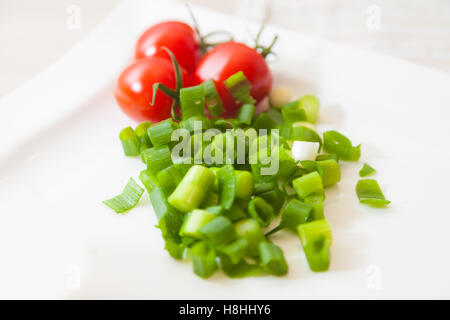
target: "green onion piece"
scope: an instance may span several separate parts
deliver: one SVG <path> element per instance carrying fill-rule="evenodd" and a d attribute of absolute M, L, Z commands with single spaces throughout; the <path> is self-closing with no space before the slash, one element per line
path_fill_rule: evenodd
<path fill-rule="evenodd" d="M 182 213 L 178 211 L 169 204 L 166 196 L 160 188 L 153 188 L 150 194 L 150 200 L 152 204 L 153 208 L 158 219 L 158 227 L 161 231 L 164 238 L 167 239 L 172 239 L 178 243 L 180 239 L 179 235 L 179 231 L 183 222 L 183 217 Z"/>
<path fill-rule="evenodd" d="M 205 105 L 204 92 L 204 88 L 202 84 L 196 86 L 184 88 L 180 89 L 180 103 L 182 118 L 184 120 L 188 119 L 194 116 L 204 116 Z"/>
<path fill-rule="evenodd" d="M 135 131 L 130 127 L 125 127 L 120 133 L 119 137 L 122 144 L 123 149 L 126 156 L 136 156 L 140 154 L 140 141 L 135 133 Z"/>
<path fill-rule="evenodd" d="M 253 177 L 251 173 L 247 171 L 235 170 L 234 172 L 236 180 L 236 195 L 235 193 L 236 198 L 244 199 L 248 199 L 252 193 L 253 191 Z"/>
<path fill-rule="evenodd" d="M 218 215 L 222 214 L 224 210 L 222 206 L 218 205 L 217 206 L 213 206 L 205 208 L 204 210 L 205 210 L 216 215 Z"/>
<path fill-rule="evenodd" d="M 294 179 L 292 183 L 294 189 L 299 197 L 303 199 L 309 195 L 318 192 L 323 192 L 323 185 L 321 177 L 318 172 L 312 172 L 298 178 Z"/>
<path fill-rule="evenodd" d="M 200 122 L 201 122 L 202 127 L 201 125 L 202 131 L 203 131 L 207 130 L 213 127 L 212 121 L 208 118 L 203 116 L 194 116 L 180 122 L 180 127 L 190 131 L 188 132 L 192 134 L 195 130 L 199 130 L 195 127 L 199 121 Z"/>
<path fill-rule="evenodd" d="M 274 217 L 274 211 L 271 205 L 269 204 L 263 199 L 259 197 L 255 197 L 249 202 L 248 207 L 248 212 L 249 214 L 252 218 L 263 226 L 268 226 L 273 219 Z"/>
<path fill-rule="evenodd" d="M 307 222 L 312 220 L 313 207 L 309 204 L 300 201 L 296 199 L 291 199 L 286 206 L 282 212 L 281 225 L 295 232 L 297 231 L 297 226 L 301 224 L 307 223 Z"/>
<path fill-rule="evenodd" d="M 359 172 L 359 176 L 361 177 L 365 177 L 373 174 L 377 171 L 375 169 L 366 163 L 364 163 L 364 164 L 360 171 Z"/>
<path fill-rule="evenodd" d="M 311 129 L 304 126 L 296 126 L 298 127 L 293 127 L 291 130 L 289 139 L 292 140 L 303 141 L 314 142 L 318 142 L 322 145 L 322 140 L 320 136 L 317 133 L 317 132 Z"/>
<path fill-rule="evenodd" d="M 225 216 L 231 220 L 233 222 L 238 221 L 240 220 L 248 217 L 247 213 L 243 209 L 238 203 L 238 201 L 235 201 L 230 209 L 225 211 L 223 214 Z"/>
<path fill-rule="evenodd" d="M 209 207 L 216 206 L 219 204 L 219 198 L 218 194 L 214 191 L 210 191 L 201 205 L 201 208 L 205 208 Z"/>
<path fill-rule="evenodd" d="M 171 239 L 166 239 L 165 242 L 165 250 L 167 250 L 172 258 L 179 260 L 182 259 L 184 252 L 186 248 L 184 244 L 180 243 L 178 243 L 175 241 Z"/>
<path fill-rule="evenodd" d="M 300 106 L 299 101 L 296 101 L 292 102 L 282 106 L 282 115 L 284 119 L 285 122 L 291 124 L 295 122 L 302 121 L 306 121 L 307 117 L 305 112 Z"/>
<path fill-rule="evenodd" d="M 256 102 L 250 94 L 251 84 L 247 79 L 242 71 L 239 71 L 225 80 L 224 83 L 227 88 L 230 92 L 234 99 L 238 102 L 244 104 L 253 104 Z"/>
<path fill-rule="evenodd" d="M 199 207 L 204 200 L 208 193 L 214 183 L 214 173 L 207 168 L 199 165 L 194 165 L 189 170 L 169 198 L 168 201 L 173 207 L 183 212 L 188 212 Z"/>
<path fill-rule="evenodd" d="M 199 242 L 193 246 L 191 250 L 192 257 L 193 263 L 193 267 L 194 273 L 203 278 L 207 278 L 213 275 L 217 269 L 216 256 L 215 251 L 210 245 L 205 242 Z"/>
<path fill-rule="evenodd" d="M 144 189 L 139 186 L 131 177 L 127 184 L 123 190 L 120 194 L 110 199 L 103 201 L 103 203 L 112 209 L 117 213 L 123 213 L 136 206 L 144 191 Z"/>
<path fill-rule="evenodd" d="M 143 170 L 142 172 L 141 170 L 139 177 L 142 183 L 145 187 L 148 192 L 149 194 L 153 188 L 158 187 L 159 187 L 159 184 L 155 176 L 150 173 L 151 172 L 147 170 Z"/>
<path fill-rule="evenodd" d="M 217 118 L 222 112 L 223 105 L 213 80 L 211 80 L 211 79 L 204 82 L 203 81 L 204 97 L 206 104 L 206 105 L 211 115 L 215 118 Z"/>
<path fill-rule="evenodd" d="M 285 194 L 279 190 L 277 189 L 275 190 L 270 190 L 259 194 L 258 196 L 265 200 L 268 203 L 272 206 L 275 215 L 278 215 L 285 201 Z"/>
<path fill-rule="evenodd" d="M 235 230 L 231 221 L 227 218 L 223 216 L 216 217 L 205 225 L 199 231 L 202 237 L 203 237 L 207 240 L 215 247 L 228 244 L 236 238 Z"/>
<path fill-rule="evenodd" d="M 264 193 L 268 191 L 274 190 L 276 187 L 276 183 L 272 181 L 270 182 L 266 182 L 258 183 L 254 185 L 254 189 L 253 193 L 257 195 Z M 271 178 L 273 178 L 270 176 L 266 176 Z"/>
<path fill-rule="evenodd" d="M 338 162 L 338 158 L 337 155 L 333 154 L 320 154 L 322 155 L 318 155 L 315 160 L 318 161 L 330 160 L 331 159 L 336 160 L 334 161 Z"/>
<path fill-rule="evenodd" d="M 310 222 L 298 225 L 297 230 L 301 242 L 304 248 L 313 240 L 320 235 L 324 235 L 328 246 L 330 247 L 332 244 L 332 235 L 330 226 L 326 218 L 321 220 L 317 220 Z"/>
<path fill-rule="evenodd" d="M 160 187 L 163 189 L 165 194 L 170 194 L 174 191 L 177 186 L 181 181 L 183 177 L 183 175 L 173 164 L 157 173 L 156 178 Z"/>
<path fill-rule="evenodd" d="M 314 194 L 307 196 L 304 200 L 305 203 L 309 204 L 313 207 L 313 211 L 312 216 L 313 216 L 313 220 L 319 220 L 324 219 L 324 194 L 322 193 L 317 193 L 319 194 Z"/>
<path fill-rule="evenodd" d="M 178 128 L 178 124 L 169 118 L 154 125 L 147 130 L 149 138 L 154 146 L 163 146 L 168 144 L 171 140 L 171 136 L 174 130 Z"/>
<path fill-rule="evenodd" d="M 231 264 L 236 264 L 243 259 L 247 252 L 248 242 L 245 238 L 241 238 L 236 240 L 228 245 L 223 249 L 222 248 L 222 253 L 226 255 L 230 260 Z"/>
<path fill-rule="evenodd" d="M 195 209 L 184 217 L 183 225 L 181 226 L 180 233 L 179 231 L 180 236 L 186 236 L 201 239 L 200 229 L 207 224 L 212 220 L 218 216 L 205 210 Z"/>
<path fill-rule="evenodd" d="M 256 130 L 264 129 L 271 130 L 269 129 L 274 129 L 277 125 L 269 116 L 267 112 L 262 112 L 256 117 L 252 125 L 252 127 Z"/>
<path fill-rule="evenodd" d="M 381 190 L 377 181 L 373 179 L 360 179 L 357 184 L 356 188 L 356 192 L 360 202 L 363 203 L 368 204 L 375 207 L 380 206 L 384 206 L 388 205 L 391 201 L 386 200 Z"/>
<path fill-rule="evenodd" d="M 352 146 L 351 142 L 348 138 L 336 131 L 328 131 L 323 133 L 324 141 L 324 150 L 329 153 L 336 154 L 339 159 L 350 161 L 355 161 L 359 160 L 360 156 L 360 145 L 356 146 L 357 147 Z"/>
<path fill-rule="evenodd" d="M 319 111 L 320 105 L 319 101 L 316 96 L 310 95 L 306 95 L 302 97 L 299 100 L 300 107 L 304 110 L 306 116 L 306 120 L 311 123 L 316 123 L 318 118 Z"/>
<path fill-rule="evenodd" d="M 156 175 L 158 172 L 172 165 L 172 161 L 171 154 L 170 150 L 168 146 L 159 146 L 148 149 L 144 150 L 144 155 L 146 160 L 147 168 L 151 173 Z"/>
<path fill-rule="evenodd" d="M 260 224 L 253 219 L 249 218 L 245 219 L 239 221 L 235 223 L 235 231 L 238 238 L 244 238 L 248 241 L 247 254 L 248 255 L 253 257 L 258 256 L 259 252 L 258 250 L 258 246 L 260 242 L 266 241 L 266 239 L 261 228 Z"/>
<path fill-rule="evenodd" d="M 244 104 L 240 109 L 237 115 L 237 119 L 242 123 L 246 124 L 247 125 L 251 125 L 254 116 L 255 110 L 255 106 L 252 104 Z"/>
<path fill-rule="evenodd" d="M 309 266 L 312 271 L 318 272 L 323 271 L 327 271 L 330 263 L 329 258 L 329 249 L 327 241 L 325 235 L 321 234 L 308 243 L 304 248 L 304 250 Z"/>
<path fill-rule="evenodd" d="M 220 204 L 224 209 L 228 210 L 232 207 L 236 194 L 237 185 L 236 178 L 233 167 L 232 165 L 226 165 L 220 169 L 217 174 L 219 193 Z"/>
<path fill-rule="evenodd" d="M 226 255 L 221 255 L 220 260 L 221 265 L 224 272 L 228 277 L 233 278 L 241 278 L 245 277 L 259 275 L 263 269 L 259 265 L 255 264 L 249 264 L 243 259 L 236 264 L 233 264 L 230 260 Z"/>
<path fill-rule="evenodd" d="M 282 251 L 278 246 L 272 243 L 266 242 L 261 242 L 259 245 L 259 252 L 261 260 L 261 263 L 265 271 L 271 274 L 279 276 L 286 274 L 288 270 L 288 267 Z"/>
<path fill-rule="evenodd" d="M 316 164 L 321 168 L 323 185 L 324 187 L 328 187 L 333 185 L 340 181 L 341 176 L 340 171 L 339 164 L 334 160 L 330 159 L 330 160 L 317 161 Z"/>
<path fill-rule="evenodd" d="M 151 122 L 147 121 L 141 123 L 136 127 L 135 131 L 136 135 L 140 141 L 141 146 L 140 147 L 141 152 L 146 149 L 153 147 L 153 145 L 147 133 L 148 129 L 148 128 L 152 126 Z"/>

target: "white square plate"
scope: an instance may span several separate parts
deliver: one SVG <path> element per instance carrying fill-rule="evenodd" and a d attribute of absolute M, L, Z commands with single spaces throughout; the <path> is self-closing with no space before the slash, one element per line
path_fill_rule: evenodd
<path fill-rule="evenodd" d="M 282 29 L 267 27 L 267 34 L 279 33 L 280 40 L 276 47 L 279 59 L 271 64 L 275 82 L 291 86 L 297 95 L 308 93 L 317 94 L 322 104 L 319 130 L 336 129 L 347 135 L 356 143 L 362 143 L 362 158 L 359 163 L 344 163 L 342 182 L 327 192 L 325 213 L 332 227 L 334 239 L 330 272 L 314 273 L 310 271 L 296 236 L 282 232 L 272 238 L 284 249 L 290 268 L 288 276 L 277 278 L 272 276 L 230 280 L 220 272 L 207 281 L 193 275 L 190 261 L 176 262 L 166 253 L 147 194 L 128 215 L 117 215 L 100 202 L 120 192 L 130 176 L 136 178 L 143 165 L 137 160 L 124 157 L 118 138 L 120 128 L 135 124 L 118 109 L 113 97 L 115 81 L 122 68 L 131 61 L 134 43 L 140 33 L 155 22 L 168 19 L 190 20 L 183 3 L 164 1 L 126 1 L 115 9 L 91 34 L 60 61 L 33 80 L 0 101 L 0 298 L 220 298 L 229 299 L 380 298 L 450 298 L 450 212 L 449 127 L 450 75 L 392 58 L 334 44 Z M 392 203 L 388 209 L 375 209 L 359 204 L 354 190 L 363 161 L 377 168 L 376 176 L 386 196 Z M 248 37 L 244 21 L 194 6 L 195 13 L 205 31 L 218 29 L 231 30 L 241 39 Z"/>

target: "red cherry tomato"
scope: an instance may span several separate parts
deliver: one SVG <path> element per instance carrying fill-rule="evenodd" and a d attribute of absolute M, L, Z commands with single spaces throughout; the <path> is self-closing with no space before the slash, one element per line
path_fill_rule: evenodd
<path fill-rule="evenodd" d="M 158 23 L 147 30 L 141 35 L 137 43 L 135 53 L 136 59 L 152 56 L 157 56 L 169 58 L 169 54 L 161 48 L 166 47 L 173 52 L 179 64 L 185 68 L 191 74 L 194 72 L 195 68 L 201 57 L 201 51 L 199 43 L 199 36 L 190 26 L 182 22 L 176 21 L 168 21 L 166 22 Z"/>
<path fill-rule="evenodd" d="M 215 82 L 218 90 L 224 104 L 224 117 L 234 117 L 239 106 L 236 104 L 228 91 L 223 84 L 224 80 L 239 71 L 242 71 L 251 84 L 251 96 L 258 102 L 262 100 L 269 92 L 272 82 L 272 75 L 263 56 L 254 49 L 249 47 L 244 44 L 236 42 L 226 42 L 215 47 L 200 60 L 195 72 L 195 78 L 197 82 L 202 82 L 212 78 Z"/>
<path fill-rule="evenodd" d="M 138 121 L 149 120 L 153 122 L 157 122 L 165 119 L 171 116 L 171 110 L 172 100 L 162 92 L 157 92 L 154 105 L 151 105 L 153 94 L 153 84 L 158 82 L 163 84 L 172 89 L 176 88 L 175 72 L 171 60 L 160 57 L 149 57 L 135 61 L 123 71 L 118 80 L 115 97 L 122 110 L 130 117 Z M 188 86 L 192 83 L 190 77 L 184 68 L 181 67 L 184 87 Z"/>

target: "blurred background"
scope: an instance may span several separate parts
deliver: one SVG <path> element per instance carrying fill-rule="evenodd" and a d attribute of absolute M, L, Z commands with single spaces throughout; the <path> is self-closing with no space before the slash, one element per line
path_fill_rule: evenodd
<path fill-rule="evenodd" d="M 416 63 L 450 72 L 450 0 L 188 0 L 195 5 L 201 5 L 250 20 L 260 22 L 266 21 L 271 24 L 332 40 L 339 43 L 347 44 L 402 58 Z M 11 91 L 40 72 L 63 55 L 90 31 L 121 0 L 0 0 L 0 97 Z M 70 23 L 75 15 L 79 17 L 79 24 Z"/>

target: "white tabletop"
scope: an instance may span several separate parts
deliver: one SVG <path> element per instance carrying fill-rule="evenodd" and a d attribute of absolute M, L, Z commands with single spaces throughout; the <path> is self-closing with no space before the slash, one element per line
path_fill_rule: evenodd
<path fill-rule="evenodd" d="M 272 24 L 330 39 L 340 43 L 348 44 L 392 55 L 450 72 L 450 0 L 348 0 L 344 1 L 328 0 L 189 0 L 193 4 L 203 5 L 250 20 L 259 22 L 266 21 Z M 71 1 L 51 0 L 32 1 L 26 0 L 1 0 L 0 5 L 0 96 L 10 92 L 57 60 L 82 38 L 117 4 L 120 0 L 75 0 Z"/>

